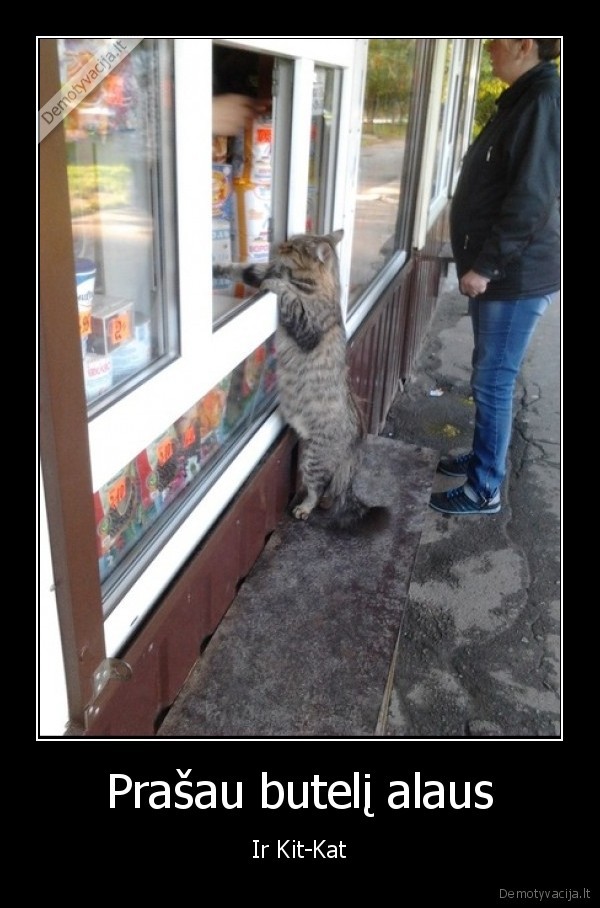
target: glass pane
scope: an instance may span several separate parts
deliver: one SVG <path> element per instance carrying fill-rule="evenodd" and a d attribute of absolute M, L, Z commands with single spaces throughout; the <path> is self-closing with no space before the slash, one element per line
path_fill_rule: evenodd
<path fill-rule="evenodd" d="M 463 156 L 469 144 L 469 133 L 466 127 L 467 117 L 471 116 L 470 95 L 470 88 L 473 72 L 475 53 L 475 43 L 467 40 L 465 50 L 465 60 L 462 73 L 459 108 L 459 119 L 456 132 L 455 150 L 453 158 L 453 172 L 451 176 L 452 184 L 449 189 L 453 189 L 453 182 L 459 172 Z"/>
<path fill-rule="evenodd" d="M 272 239 L 273 151 L 274 122 L 273 79 L 275 57 L 215 44 L 213 48 L 213 135 L 212 180 L 213 263 L 224 265 L 236 262 L 263 262 L 269 260 Z M 243 284 L 220 278 L 213 282 L 213 321 L 217 323 L 240 307 L 255 292 Z"/>
<path fill-rule="evenodd" d="M 309 181 L 307 203 L 306 232 L 323 234 L 333 229 L 331 221 L 333 200 L 333 176 L 332 172 L 335 162 L 335 149 L 337 133 L 337 112 L 339 105 L 340 75 L 338 71 L 317 66 L 314 71 L 309 169 Z"/>
<path fill-rule="evenodd" d="M 431 201 L 435 201 L 440 194 L 448 188 L 448 178 L 452 148 L 450 142 L 452 135 L 451 127 L 452 121 L 452 113 L 456 100 L 456 94 L 450 92 L 450 76 L 452 61 L 454 41 L 450 38 L 447 43 L 445 58 L 440 111 L 436 143 L 435 160 L 431 190 Z"/>
<path fill-rule="evenodd" d="M 416 39 L 370 39 L 369 44 L 365 95 L 363 107 L 363 122 L 349 292 L 349 308 L 354 307 L 365 290 L 398 249 L 397 226 L 402 204 L 402 174 L 409 113 L 411 106 Z"/>
<path fill-rule="evenodd" d="M 232 459 L 250 433 L 274 409 L 276 393 L 275 349 L 273 336 L 264 342 L 155 439 L 94 494 L 99 575 L 103 585 L 105 616 L 117 605 L 120 589 L 119 584 L 131 579 L 134 562 L 146 563 L 164 540 L 165 531 L 171 536 L 174 529 Z"/>
<path fill-rule="evenodd" d="M 65 119 L 69 185 L 83 366 L 87 399 L 92 413 L 109 404 L 144 378 L 161 359 L 176 355 L 178 348 L 174 221 L 173 210 L 174 188 L 173 41 L 145 39 L 106 76 Z M 63 83 L 94 56 L 109 53 L 112 39 L 66 38 L 58 41 Z"/>

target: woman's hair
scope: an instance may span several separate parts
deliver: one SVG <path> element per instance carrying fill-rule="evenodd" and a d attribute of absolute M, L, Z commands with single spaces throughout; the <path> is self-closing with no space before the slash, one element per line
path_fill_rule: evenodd
<path fill-rule="evenodd" d="M 547 61 L 557 58 L 560 54 L 560 38 L 534 38 L 538 46 L 538 51 L 540 60 Z"/>

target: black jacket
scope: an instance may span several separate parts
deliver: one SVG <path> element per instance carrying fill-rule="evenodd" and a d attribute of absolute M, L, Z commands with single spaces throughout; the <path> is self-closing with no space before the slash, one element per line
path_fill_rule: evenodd
<path fill-rule="evenodd" d="M 544 61 L 528 71 L 503 92 L 497 101 L 497 112 L 467 151 L 451 207 L 450 219 L 451 241 L 459 278 L 470 269 L 490 279 L 486 292 L 479 299 L 517 299 L 549 294 L 560 288 L 560 80 L 554 63 Z"/>

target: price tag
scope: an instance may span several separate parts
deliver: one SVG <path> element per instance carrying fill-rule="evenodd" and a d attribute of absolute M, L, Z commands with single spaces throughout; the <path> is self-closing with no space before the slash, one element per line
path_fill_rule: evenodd
<path fill-rule="evenodd" d="M 174 448 L 172 440 L 169 438 L 157 444 L 157 453 L 159 466 L 163 466 L 173 456 Z"/>
<path fill-rule="evenodd" d="M 183 444 L 185 448 L 189 447 L 195 443 L 196 439 L 196 435 L 195 430 L 193 424 L 190 424 L 186 429 L 183 435 Z"/>
<path fill-rule="evenodd" d="M 112 348 L 118 346 L 131 337 L 130 313 L 126 312 L 118 315 L 110 319 L 108 330 Z"/>
<path fill-rule="evenodd" d="M 88 336 L 91 332 L 91 310 L 87 312 L 79 311 L 79 321 L 80 333 L 81 337 Z"/>
<path fill-rule="evenodd" d="M 108 501 L 111 509 L 119 510 L 119 506 L 125 500 L 127 491 L 126 486 L 126 482 L 124 478 L 122 478 L 112 485 L 108 491 Z"/>

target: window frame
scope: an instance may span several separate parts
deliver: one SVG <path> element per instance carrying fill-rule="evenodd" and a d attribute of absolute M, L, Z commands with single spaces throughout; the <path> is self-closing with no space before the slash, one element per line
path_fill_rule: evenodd
<path fill-rule="evenodd" d="M 210 296 L 212 288 L 211 255 L 199 256 L 199 248 L 210 248 L 212 236 L 211 180 L 202 176 L 212 172 L 212 140 L 205 118 L 184 115 L 190 103 L 190 86 L 194 86 L 194 109 L 210 111 L 212 98 L 212 39 L 174 38 L 175 160 L 177 179 L 177 210 L 180 354 L 112 405 L 90 416 L 88 427 L 89 456 L 93 491 L 101 488 L 276 331 L 277 321 L 276 297 L 271 293 L 259 294 L 223 324 L 213 325 L 211 305 L 201 306 L 202 295 Z M 285 426 L 275 408 L 244 436 L 218 471 L 210 487 L 189 494 L 179 506 L 173 506 L 173 519 L 151 534 L 138 570 L 134 565 L 126 577 L 104 585 L 104 634 L 107 655 L 114 655 L 127 641 L 177 571 L 199 543 Z M 289 201 L 282 232 L 305 232 L 308 184 L 310 132 L 314 67 L 318 65 L 337 67 L 341 74 L 340 119 L 343 115 L 348 69 L 353 61 L 354 39 L 332 42 L 321 39 L 223 39 L 226 43 L 259 52 L 289 55 L 293 69 L 289 166 L 282 195 Z M 338 168 L 329 169 L 335 173 L 335 186 L 327 188 L 336 203 L 340 185 Z"/>
<path fill-rule="evenodd" d="M 353 336 L 376 303 L 387 284 L 409 260 L 411 253 L 422 167 L 422 159 L 425 137 L 426 119 L 425 115 L 429 99 L 432 67 L 436 43 L 426 39 L 415 39 L 415 50 L 412 93 L 402 170 L 400 177 L 401 203 L 397 212 L 395 240 L 396 251 L 372 280 L 347 316 L 346 327 L 348 338 Z M 354 155 L 355 165 L 346 190 L 353 200 L 357 192 L 361 133 L 362 129 L 362 102 L 367 68 L 368 38 L 356 51 L 362 56 L 355 69 L 356 86 L 354 96 L 354 121 L 358 120 L 360 127 L 357 135 L 351 133 L 348 145 L 350 155 Z M 350 273 L 349 256 L 342 274 L 344 293 L 344 299 L 347 305 Z M 354 207 L 348 210 L 347 219 L 352 221 L 349 233 L 353 233 Z M 351 249 L 351 238 L 348 244 Z"/>

